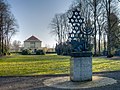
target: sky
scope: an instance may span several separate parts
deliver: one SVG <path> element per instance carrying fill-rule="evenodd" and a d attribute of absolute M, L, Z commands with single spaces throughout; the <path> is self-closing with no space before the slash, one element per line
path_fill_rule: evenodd
<path fill-rule="evenodd" d="M 19 28 L 17 34 L 13 36 L 12 41 L 17 40 L 21 41 L 22 45 L 24 41 L 28 38 L 33 35 L 40 39 L 42 41 L 42 45 L 43 47 L 46 46 L 51 47 L 55 46 L 56 43 L 55 36 L 54 36 L 51 34 L 50 33 L 51 30 L 50 25 L 52 19 L 56 13 L 63 13 L 67 11 L 72 3 L 73 0 L 7 0 L 8 2 L 11 6 L 11 11 L 14 15 L 16 19 L 19 26 Z"/>

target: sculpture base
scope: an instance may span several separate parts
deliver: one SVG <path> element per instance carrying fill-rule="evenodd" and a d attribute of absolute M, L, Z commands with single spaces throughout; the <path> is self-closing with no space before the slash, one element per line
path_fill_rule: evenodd
<path fill-rule="evenodd" d="M 92 79 L 92 56 L 91 52 L 85 52 L 87 53 L 83 52 L 85 53 L 73 53 L 71 57 L 70 66 L 70 80 L 73 81 L 78 81 L 76 82 L 85 81 L 91 81 Z"/>

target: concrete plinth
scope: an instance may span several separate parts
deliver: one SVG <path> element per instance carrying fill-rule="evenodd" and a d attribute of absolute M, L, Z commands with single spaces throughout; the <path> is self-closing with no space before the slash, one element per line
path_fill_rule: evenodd
<path fill-rule="evenodd" d="M 112 78 L 105 77 L 99 76 L 92 76 L 93 80 L 92 81 L 84 82 L 74 82 L 70 81 L 70 80 L 69 76 L 61 76 L 63 77 L 59 76 L 61 77 L 56 76 L 58 77 L 54 77 L 47 79 L 45 79 L 43 83 L 44 85 L 50 87 L 59 88 L 61 90 L 61 89 L 64 90 L 64 89 L 67 90 L 82 90 L 80 89 L 85 90 L 83 89 L 87 90 L 85 89 L 89 90 L 91 88 L 97 88 L 103 86 L 111 85 L 117 83 L 117 80 L 116 80 Z"/>
<path fill-rule="evenodd" d="M 92 79 L 92 59 L 91 52 L 87 52 L 83 53 L 76 53 L 78 54 L 73 53 L 72 57 L 71 55 L 70 66 L 70 80 L 73 81 L 79 81 L 77 82 L 84 81 L 91 81 Z"/>

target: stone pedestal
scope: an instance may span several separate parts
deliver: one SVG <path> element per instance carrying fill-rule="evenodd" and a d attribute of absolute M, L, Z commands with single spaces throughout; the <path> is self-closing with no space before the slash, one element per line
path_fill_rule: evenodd
<path fill-rule="evenodd" d="M 72 53 L 71 57 L 70 66 L 70 80 L 73 81 L 77 81 L 75 82 L 79 81 L 77 82 L 84 81 L 91 81 L 92 79 L 92 53 L 90 52 L 83 52 L 81 53 Z"/>

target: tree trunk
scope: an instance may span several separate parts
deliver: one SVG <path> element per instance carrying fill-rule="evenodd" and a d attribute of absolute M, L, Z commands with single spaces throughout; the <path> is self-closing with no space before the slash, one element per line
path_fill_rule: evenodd
<path fill-rule="evenodd" d="M 1 40 L 1 29 L 0 31 L 0 54 L 2 54 L 2 50 L 1 52 L 2 49 Z"/>
<path fill-rule="evenodd" d="M 99 27 L 99 35 L 98 46 L 98 51 L 100 56 L 101 52 L 101 47 L 100 49 L 101 45 L 101 41 L 100 43 L 101 37 L 100 26 Z"/>
<path fill-rule="evenodd" d="M 2 31 L 2 43 L 1 41 L 2 45 L 2 53 L 4 53 L 4 43 L 3 32 L 3 28 Z"/>
<path fill-rule="evenodd" d="M 104 41 L 104 51 L 106 51 L 106 37 L 105 39 L 106 35 L 104 33 L 103 37 Z"/>
<path fill-rule="evenodd" d="M 111 33 L 110 35 L 111 27 L 110 19 L 110 15 L 111 9 L 110 11 L 110 6 L 111 2 L 110 4 L 111 1 L 109 0 L 108 3 L 108 13 L 107 11 L 108 17 L 108 27 L 107 40 L 107 49 L 108 53 L 107 57 L 112 57 L 111 52 L 111 44 L 110 40 L 111 36 L 110 37 Z"/>
<path fill-rule="evenodd" d="M 95 52 L 97 51 L 96 44 L 96 36 L 97 32 L 96 27 L 96 0 L 94 0 L 94 28 L 95 32 L 94 43 L 94 55 L 96 56 L 97 53 Z"/>

